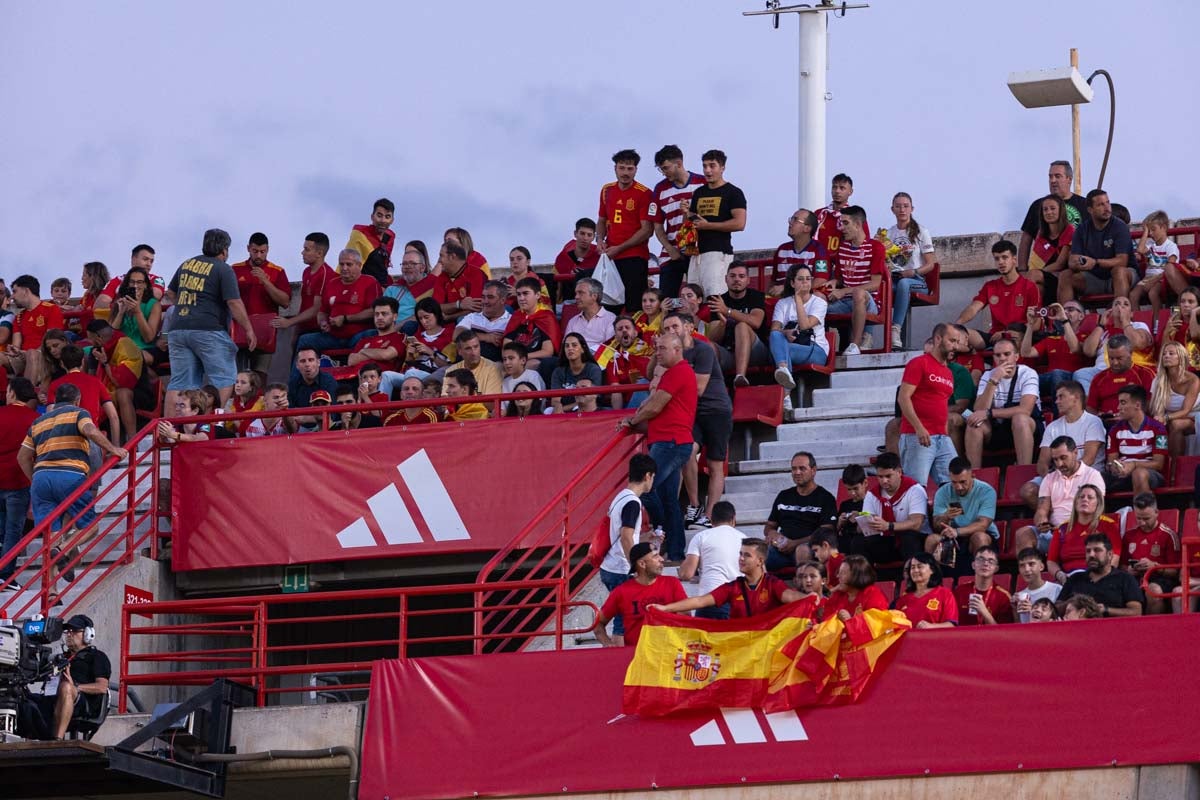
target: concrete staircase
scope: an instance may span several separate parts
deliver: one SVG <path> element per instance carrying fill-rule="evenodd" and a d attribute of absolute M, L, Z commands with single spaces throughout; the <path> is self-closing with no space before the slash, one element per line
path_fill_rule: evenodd
<path fill-rule="evenodd" d="M 894 397 L 906 363 L 920 354 L 920 350 L 839 358 L 836 372 L 830 376 L 828 388 L 814 388 L 811 393 L 811 406 L 797 409 L 785 415 L 785 422 L 757 444 L 757 458 L 734 464 L 726 483 L 724 498 L 737 507 L 739 527 L 760 535 L 776 493 L 792 485 L 789 469 L 792 455 L 801 450 L 813 452 L 818 464 L 817 483 L 835 493 L 843 467 L 855 463 L 866 465 L 884 439 L 885 426 L 894 413 Z"/>

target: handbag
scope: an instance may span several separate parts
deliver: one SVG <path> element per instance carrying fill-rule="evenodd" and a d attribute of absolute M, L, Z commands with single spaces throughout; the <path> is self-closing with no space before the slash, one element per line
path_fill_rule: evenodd
<path fill-rule="evenodd" d="M 623 305 L 625 301 L 625 287 L 619 272 L 613 260 L 604 253 L 600 257 L 592 277 L 601 283 L 602 289 L 602 305 Z"/>
<path fill-rule="evenodd" d="M 271 321 L 278 315 L 270 312 L 260 314 L 249 314 L 249 320 L 257 340 L 257 351 L 272 354 L 276 351 L 277 334 L 278 330 L 271 325 Z M 245 349 L 247 345 L 247 339 L 244 329 L 236 322 L 231 322 L 231 328 L 230 333 L 234 343 L 240 349 Z"/>

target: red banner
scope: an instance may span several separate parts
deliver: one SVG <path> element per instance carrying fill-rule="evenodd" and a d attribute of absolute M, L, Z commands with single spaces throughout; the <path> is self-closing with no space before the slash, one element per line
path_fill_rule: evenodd
<path fill-rule="evenodd" d="M 553 794 L 971 773 L 1002 772 L 1195 762 L 1199 756 L 1200 716 L 1190 712 L 1199 698 L 1189 665 L 1200 644 L 1198 619 L 1177 616 L 913 631 L 888 652 L 889 662 L 855 704 L 766 714 L 752 709 L 724 709 L 650 719 L 621 715 L 622 682 L 632 651 L 620 649 L 380 661 L 374 668 L 364 737 L 361 800 Z M 446 757 L 461 754 L 448 769 Z"/>
<path fill-rule="evenodd" d="M 172 452 L 173 569 L 179 570 L 295 564 L 425 554 L 496 550 L 509 543 L 614 435 L 614 418 L 609 414 L 575 417 L 559 416 L 527 421 L 515 419 L 394 429 L 316 433 L 252 440 L 220 440 L 182 445 Z M 627 460 L 637 443 L 629 436 L 597 468 L 597 474 Z M 625 470 L 616 470 L 623 484 Z"/>

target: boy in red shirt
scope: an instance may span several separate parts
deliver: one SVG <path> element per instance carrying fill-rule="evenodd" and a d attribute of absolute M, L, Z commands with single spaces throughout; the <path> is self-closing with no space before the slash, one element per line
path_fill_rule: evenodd
<path fill-rule="evenodd" d="M 960 314 L 956 322 L 964 325 L 974 319 L 986 306 L 990 314 L 990 326 L 985 335 L 973 329 L 969 333 L 969 345 L 976 351 L 985 350 L 1001 338 L 1012 335 L 1008 332 L 1009 326 L 1015 323 L 1025 324 L 1028 307 L 1038 308 L 1041 303 L 1041 294 L 1038 285 L 1018 273 L 1016 246 L 1007 240 L 1000 240 L 992 246 L 991 252 L 999 277 L 986 282 L 972 301 Z"/>
<path fill-rule="evenodd" d="M 686 591 L 677 577 L 663 576 L 664 560 L 649 542 L 639 542 L 631 547 L 629 555 L 633 579 L 625 581 L 612 590 L 601 608 L 594 631 L 597 638 L 604 647 L 628 646 L 636 647 L 644 621 L 645 612 L 648 607 L 671 604 L 686 599 Z M 624 626 L 625 634 L 609 636 L 606 629 L 607 624 L 617 616 L 621 616 Z"/>
<path fill-rule="evenodd" d="M 691 598 L 681 598 L 676 602 L 661 605 L 660 610 L 671 613 L 682 613 L 703 608 L 729 605 L 729 619 L 738 619 L 762 614 L 786 604 L 801 600 L 810 604 L 810 617 L 815 616 L 818 599 L 814 594 L 806 596 L 788 586 L 786 582 L 766 572 L 765 566 L 769 547 L 764 539 L 747 538 L 742 541 L 738 559 L 741 577 L 717 587 L 711 593 Z"/>
<path fill-rule="evenodd" d="M 625 311 L 631 314 L 638 309 L 642 294 L 647 285 L 649 251 L 647 243 L 653 231 L 650 209 L 652 195 L 650 189 L 635 180 L 640 157 L 636 151 L 627 148 L 613 155 L 614 170 L 617 180 L 606 184 L 601 188 L 596 232 L 600 252 L 610 257 L 620 273 L 625 290 Z"/>
<path fill-rule="evenodd" d="M 11 287 L 14 302 L 18 310 L 13 326 L 13 334 L 8 349 L 11 353 L 21 353 L 20 358 L 12 363 L 15 373 L 21 366 L 25 376 L 33 380 L 41 373 L 41 346 L 46 332 L 51 329 L 66 329 L 61 308 L 53 302 L 43 300 L 40 296 L 40 281 L 31 275 L 22 275 L 13 280 Z"/>

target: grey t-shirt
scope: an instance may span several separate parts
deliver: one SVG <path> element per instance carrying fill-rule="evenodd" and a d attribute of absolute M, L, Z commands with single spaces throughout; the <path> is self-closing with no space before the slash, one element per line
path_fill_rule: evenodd
<path fill-rule="evenodd" d="M 710 378 L 704 392 L 699 396 L 697 404 L 697 413 L 709 414 L 716 413 L 732 414 L 732 404 L 724 383 L 723 374 L 713 347 L 706 342 L 696 341 L 692 348 L 683 350 L 683 357 L 697 375 L 709 374 Z"/>
<path fill-rule="evenodd" d="M 175 317 L 171 330 L 226 330 L 229 325 L 228 299 L 240 299 L 236 276 L 229 264 L 219 259 L 203 256 L 197 256 L 182 263 L 169 283 L 168 289 L 176 294 Z"/>

